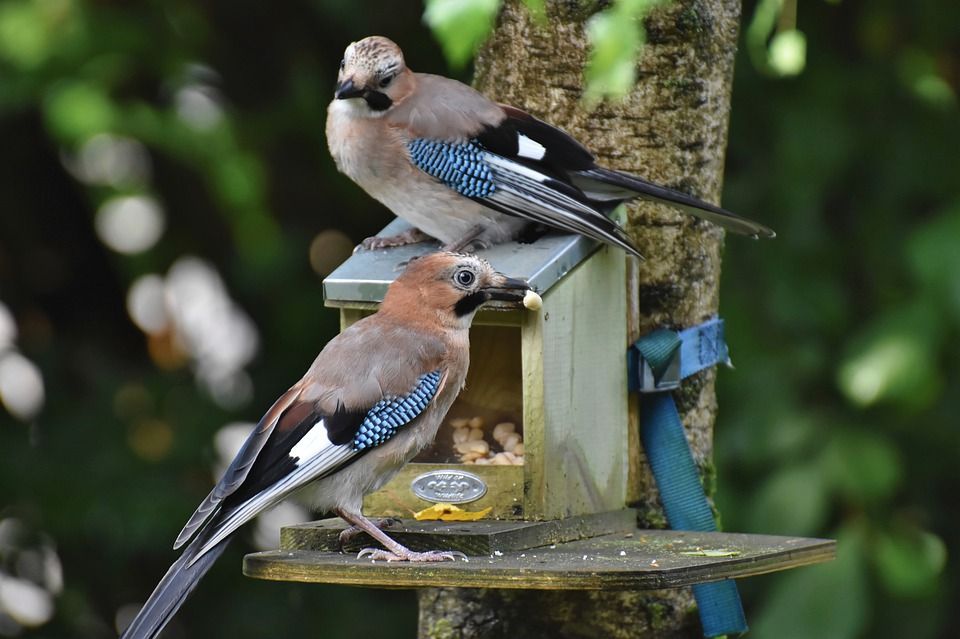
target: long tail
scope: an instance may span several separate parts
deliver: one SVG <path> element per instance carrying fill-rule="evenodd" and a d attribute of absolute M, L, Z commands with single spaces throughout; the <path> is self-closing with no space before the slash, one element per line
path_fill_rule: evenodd
<path fill-rule="evenodd" d="M 206 536 L 202 535 L 191 543 L 169 569 L 132 622 L 122 634 L 120 639 L 154 639 L 161 631 L 181 606 L 202 578 L 227 547 L 232 537 L 226 538 L 200 556 L 194 557 L 201 547 Z"/>
<path fill-rule="evenodd" d="M 570 173 L 575 185 L 582 189 L 587 196 L 602 201 L 626 200 L 636 197 L 664 202 L 686 213 L 712 222 L 734 232 L 756 238 L 775 238 L 775 232 L 768 227 L 683 193 L 651 183 L 632 175 L 599 167 Z"/>

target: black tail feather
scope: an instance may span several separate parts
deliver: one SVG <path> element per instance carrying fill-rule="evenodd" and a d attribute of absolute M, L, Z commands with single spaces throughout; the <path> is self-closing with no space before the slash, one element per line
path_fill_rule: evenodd
<path fill-rule="evenodd" d="M 154 639 L 166 625 L 206 573 L 227 547 L 232 538 L 228 537 L 199 557 L 195 558 L 196 551 L 202 547 L 205 536 L 201 535 L 189 545 L 178 559 L 174 562 L 129 626 L 123 632 L 120 639 Z"/>
<path fill-rule="evenodd" d="M 766 226 L 740 216 L 681 192 L 654 184 L 632 175 L 599 167 L 594 168 L 570 173 L 574 184 L 579 187 L 589 196 L 591 181 L 598 186 L 604 200 L 623 195 L 623 199 L 631 199 L 631 196 L 663 202 L 668 204 L 688 214 L 710 221 L 736 233 L 758 238 L 775 238 L 775 232 Z M 615 187 L 613 191 L 608 187 Z M 624 190 L 618 193 L 618 189 Z"/>

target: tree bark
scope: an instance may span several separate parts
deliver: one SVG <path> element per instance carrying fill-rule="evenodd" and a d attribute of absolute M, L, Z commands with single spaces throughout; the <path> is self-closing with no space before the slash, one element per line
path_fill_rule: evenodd
<path fill-rule="evenodd" d="M 476 58 L 476 88 L 499 101 L 518 106 L 570 132 L 593 150 L 600 164 L 631 172 L 713 202 L 719 201 L 727 133 L 733 65 L 740 17 L 739 0 L 675 0 L 646 19 L 647 43 L 637 67 L 638 84 L 622 102 L 605 102 L 590 113 L 581 104 L 583 70 L 588 52 L 584 22 L 603 5 L 575 0 L 547 0 L 547 24 L 537 25 L 519 0 L 506 0 L 494 33 Z M 560 638 L 697 637 L 701 633 L 689 589 L 637 592 L 557 592 L 455 589 L 425 589 L 420 592 L 420 637 L 433 639 Z M 629 207 L 626 228 L 647 259 L 641 263 L 631 259 L 628 294 L 633 339 L 657 327 L 686 327 L 700 322 L 717 312 L 723 230 L 664 207 L 641 203 Z M 712 484 L 712 429 L 716 411 L 713 369 L 685 381 L 676 398 L 694 455 L 710 491 Z M 631 499 L 640 512 L 640 526 L 665 527 L 655 487 L 640 449 L 635 402 L 631 410 Z"/>

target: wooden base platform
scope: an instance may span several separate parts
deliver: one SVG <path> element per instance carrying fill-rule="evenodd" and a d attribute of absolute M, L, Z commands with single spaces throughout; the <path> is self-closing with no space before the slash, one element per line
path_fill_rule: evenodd
<path fill-rule="evenodd" d="M 828 561 L 835 557 L 835 540 L 729 533 L 708 533 L 629 529 L 575 541 L 551 543 L 530 549 L 508 548 L 496 541 L 540 536 L 543 532 L 522 531 L 523 526 L 541 526 L 557 522 L 403 522 L 387 532 L 413 549 L 458 549 L 473 555 L 466 561 L 415 564 L 357 559 L 354 548 L 369 544 L 369 539 L 359 538 L 346 554 L 334 551 L 336 536 L 344 524 L 336 519 L 283 529 L 281 550 L 246 555 L 243 566 L 244 575 L 260 579 L 392 588 L 443 587 L 510 588 L 561 590 L 658 589 L 750 576 Z M 484 554 L 474 554 L 482 546 Z"/>

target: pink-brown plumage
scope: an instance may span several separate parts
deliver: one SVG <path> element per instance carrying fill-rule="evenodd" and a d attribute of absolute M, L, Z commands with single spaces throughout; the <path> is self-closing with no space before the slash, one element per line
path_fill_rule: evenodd
<path fill-rule="evenodd" d="M 684 212 L 753 237 L 773 237 L 773 230 L 684 193 L 660 186 L 626 173 L 597 166 L 591 152 L 565 132 L 513 107 L 498 104 L 465 84 L 439 76 L 410 71 L 398 46 L 384 37 L 372 36 L 348 45 L 339 73 L 335 98 L 329 106 L 326 130 L 329 148 L 338 168 L 394 213 L 441 242 L 449 250 L 494 244 L 519 237 L 528 226 L 536 224 L 592 237 L 640 256 L 634 243 L 607 215 L 619 204 L 639 197 L 664 203 Z M 363 245 L 370 249 L 422 240 L 422 235 L 409 234 L 388 239 L 370 238 Z M 425 159 L 410 149 L 413 141 L 432 147 Z"/>
<path fill-rule="evenodd" d="M 476 310 L 489 299 L 521 300 L 529 288 L 526 283 L 500 275 L 485 261 L 470 255 L 439 253 L 414 260 L 391 286 L 378 312 L 355 323 L 326 345 L 304 376 L 276 401 L 261 420 L 213 490 L 187 522 L 175 545 L 187 545 L 123 635 L 126 639 L 155 637 L 177 610 L 241 525 L 293 492 L 305 489 L 319 512 L 335 512 L 382 543 L 387 550 L 369 549 L 363 553 L 388 560 L 435 561 L 455 559 L 454 554 L 441 552 L 415 553 L 398 544 L 361 515 L 362 496 L 380 487 L 433 439 L 441 422 L 464 384 L 469 364 L 469 327 Z"/>

